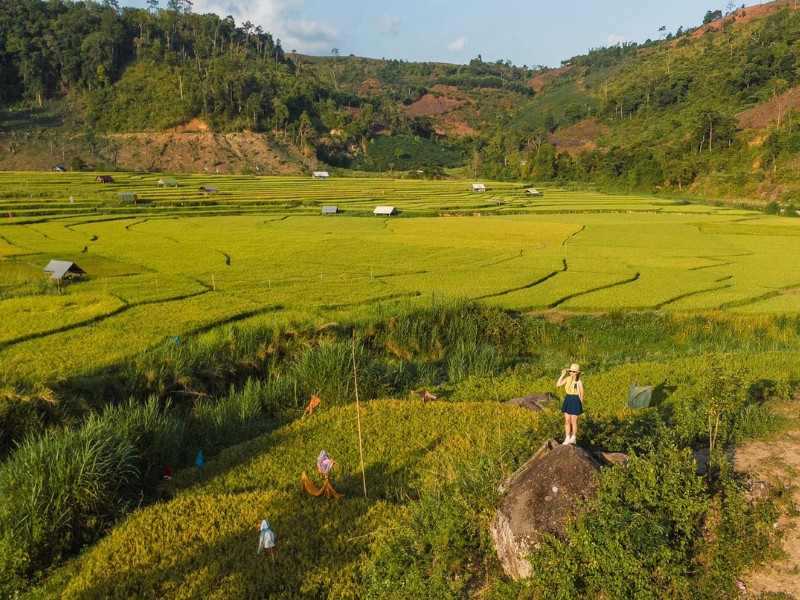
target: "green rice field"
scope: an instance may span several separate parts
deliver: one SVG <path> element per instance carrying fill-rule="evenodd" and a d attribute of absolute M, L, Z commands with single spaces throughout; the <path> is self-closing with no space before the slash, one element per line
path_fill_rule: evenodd
<path fill-rule="evenodd" d="M 752 314 L 794 313 L 800 309 L 800 264 L 790 258 L 800 254 L 800 220 L 726 208 L 682 204 L 665 199 L 543 189 L 541 198 L 526 196 L 523 185 L 487 182 L 486 193 L 471 193 L 469 182 L 407 180 L 180 175 L 174 188 L 158 187 L 158 174 L 114 174 L 115 183 L 101 184 L 89 173 L 4 173 L 0 175 L 0 358 L 4 375 L 36 380 L 104 367 L 169 338 L 182 339 L 224 323 L 245 320 L 271 323 L 326 322 L 366 309 L 390 311 L 393 306 L 469 297 L 510 310 L 592 312 L 625 310 L 691 312 L 725 311 Z M 41 270 L 52 259 L 73 261 L 88 273 L 84 280 L 55 285 Z M 375 205 L 395 206 L 399 215 L 389 217 L 371 215 Z M 136 193 L 138 202 L 119 202 L 118 193 Z M 337 205 L 340 214 L 320 215 L 324 205 Z M 217 193 L 202 193 L 201 186 L 214 186 Z"/>

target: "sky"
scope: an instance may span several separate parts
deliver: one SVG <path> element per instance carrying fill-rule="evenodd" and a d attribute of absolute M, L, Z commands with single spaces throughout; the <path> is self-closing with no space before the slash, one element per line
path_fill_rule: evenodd
<path fill-rule="evenodd" d="M 313 55 L 330 55 L 335 48 L 340 54 L 421 62 L 467 63 L 480 55 L 484 61 L 509 60 L 516 65 L 558 67 L 562 61 L 596 48 L 631 41 L 641 43 L 648 39 L 658 39 L 662 25 L 669 32 L 700 25 L 707 10 L 726 10 L 729 0 L 535 0 L 304 0 L 194 0 L 194 13 L 215 13 L 223 17 L 232 15 L 238 26 L 248 20 L 279 39 L 284 50 Z M 146 0 L 122 0 L 121 4 L 143 7 Z M 736 7 L 765 3 L 739 0 Z"/>

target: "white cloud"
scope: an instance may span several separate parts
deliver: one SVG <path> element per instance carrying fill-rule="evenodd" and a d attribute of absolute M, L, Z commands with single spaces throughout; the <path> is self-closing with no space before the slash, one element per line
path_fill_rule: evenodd
<path fill-rule="evenodd" d="M 630 40 L 628 37 L 615 34 L 608 35 L 608 45 L 613 46 L 621 44 Z"/>
<path fill-rule="evenodd" d="M 312 52 L 329 51 L 332 45 L 336 45 L 339 39 L 339 33 L 337 29 L 324 23 L 299 19 L 283 21 L 282 26 L 285 37 L 279 36 L 285 51 L 290 46 L 304 52 Z"/>
<path fill-rule="evenodd" d="M 215 13 L 223 18 L 228 15 L 233 16 L 238 26 L 248 20 L 261 27 L 264 31 L 272 34 L 273 38 L 281 40 L 281 44 L 285 51 L 295 50 L 306 53 L 328 52 L 340 42 L 340 33 L 338 29 L 326 23 L 307 19 L 304 13 L 304 0 L 262 0 L 256 3 L 249 0 L 195 0 L 193 10 L 197 13 Z"/>
<path fill-rule="evenodd" d="M 468 37 L 461 37 L 449 43 L 447 46 L 448 50 L 459 52 L 464 50 L 467 45 L 468 41 Z"/>
<path fill-rule="evenodd" d="M 381 32 L 393 35 L 397 35 L 401 19 L 397 16 L 386 14 L 381 14 L 378 19 L 378 28 Z"/>

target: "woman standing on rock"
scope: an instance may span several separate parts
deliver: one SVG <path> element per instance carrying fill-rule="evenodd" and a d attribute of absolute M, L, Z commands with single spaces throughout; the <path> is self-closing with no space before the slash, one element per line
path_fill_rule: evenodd
<path fill-rule="evenodd" d="M 578 365 L 573 363 L 568 370 L 566 369 L 562 370 L 561 375 L 557 382 L 557 387 L 565 386 L 566 395 L 561 408 L 565 418 L 565 439 L 562 445 L 572 444 L 576 444 L 577 428 L 577 422 L 578 416 L 582 414 L 583 410 L 582 406 L 584 397 L 584 389 L 582 381 L 580 381 L 580 370 Z"/>

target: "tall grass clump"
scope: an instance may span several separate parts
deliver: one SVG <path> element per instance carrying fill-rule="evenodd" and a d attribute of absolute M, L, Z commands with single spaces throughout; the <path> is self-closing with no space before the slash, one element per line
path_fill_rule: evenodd
<path fill-rule="evenodd" d="M 493 345 L 466 342 L 459 344 L 446 360 L 446 371 L 448 380 L 452 383 L 460 382 L 472 377 L 489 377 L 500 371 L 503 365 L 503 358 L 499 350 Z"/>
<path fill-rule="evenodd" d="M 330 341 L 302 351 L 288 374 L 297 382 L 298 392 L 303 399 L 308 398 L 312 394 L 316 394 L 332 405 L 339 405 L 353 401 L 355 396 L 353 365 L 353 341 Z M 362 399 L 376 398 L 397 390 L 404 376 L 404 370 L 396 367 L 386 359 L 373 353 L 360 342 L 355 343 L 355 360 L 358 377 L 359 394 Z"/>
<path fill-rule="evenodd" d="M 152 491 L 161 480 L 162 468 L 165 463 L 175 464 L 185 436 L 186 422 L 178 417 L 173 411 L 169 399 L 162 402 L 152 396 L 141 404 L 130 398 L 127 404 L 106 407 L 101 416 L 94 416 L 90 421 L 90 427 L 106 425 L 129 442 L 135 448 L 137 473 L 136 481 L 144 491 Z"/>
<path fill-rule="evenodd" d="M 518 356 L 524 349 L 524 327 L 516 320 L 498 308 L 485 306 L 473 301 L 455 301 L 424 308 L 414 308 L 389 319 L 378 325 L 374 333 L 375 343 L 384 347 L 388 352 L 406 360 L 440 361 L 463 345 L 491 345 L 501 349 L 509 356 Z"/>
<path fill-rule="evenodd" d="M 127 440 L 103 423 L 93 422 L 79 429 L 50 433 L 28 440 L 0 466 L 0 582 L 0 591 L 10 595 L 23 577 L 96 540 L 115 519 L 129 508 L 134 497 L 134 483 L 137 477 L 135 448 Z"/>
<path fill-rule="evenodd" d="M 7 385 L 0 389 L 0 458 L 7 454 L 27 437 L 42 433 L 58 420 L 57 401 L 52 391 L 41 386 L 27 394 L 14 386 Z"/>
<path fill-rule="evenodd" d="M 220 398 L 205 398 L 195 402 L 191 417 L 187 436 L 191 444 L 208 452 L 212 452 L 264 432 L 270 422 L 294 402 L 290 382 L 271 379 L 266 381 L 250 378 L 240 390 L 232 388 L 227 396 Z"/>

